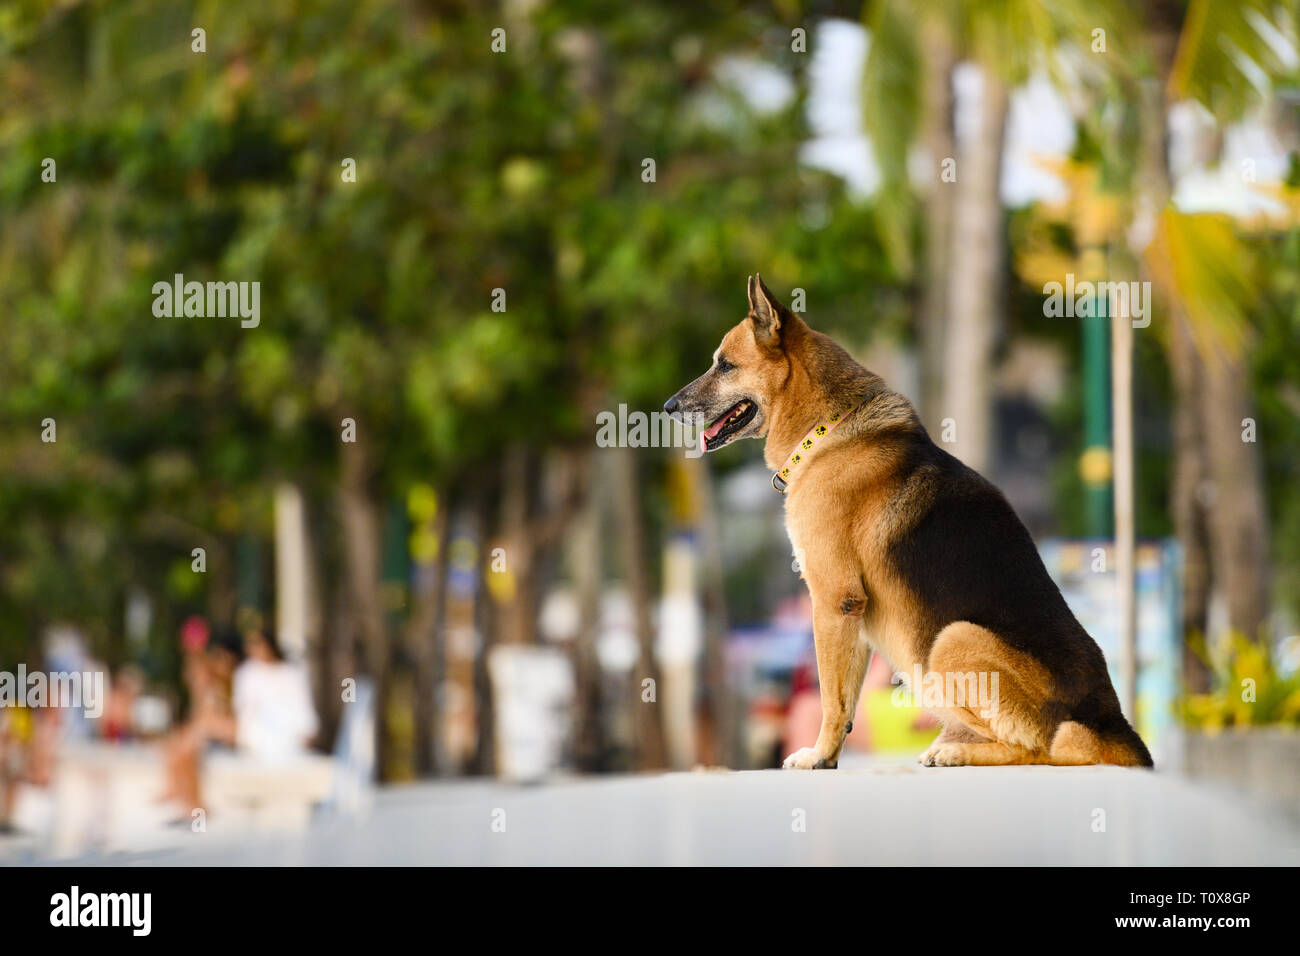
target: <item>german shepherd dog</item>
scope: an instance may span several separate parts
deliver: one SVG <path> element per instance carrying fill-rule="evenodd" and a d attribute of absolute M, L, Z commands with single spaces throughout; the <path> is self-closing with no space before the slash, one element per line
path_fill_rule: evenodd
<path fill-rule="evenodd" d="M 785 493 L 786 527 L 811 597 L 823 716 L 817 743 L 787 756 L 785 769 L 835 769 L 852 721 L 872 648 L 882 653 L 897 673 L 937 675 L 952 692 L 920 701 L 938 717 L 944 729 L 918 760 L 926 766 L 1031 764 L 1153 766 L 1148 749 L 1123 715 L 1100 649 L 1072 614 L 1041 560 L 1030 535 L 1001 493 L 981 476 L 932 442 L 909 401 L 786 308 L 756 275 L 748 280 L 749 313 L 724 336 L 708 371 L 668 400 L 665 411 L 686 421 L 708 422 L 700 437 L 705 451 L 715 451 L 741 438 L 765 438 L 765 461 L 774 470 L 773 487 Z M 997 706 L 988 707 L 964 693 L 977 674 L 990 675 Z"/>

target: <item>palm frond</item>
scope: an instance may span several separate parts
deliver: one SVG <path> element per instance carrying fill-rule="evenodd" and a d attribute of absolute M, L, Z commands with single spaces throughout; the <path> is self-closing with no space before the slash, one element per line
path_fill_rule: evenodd
<path fill-rule="evenodd" d="M 1183 213 L 1170 206 L 1159 215 L 1155 236 L 1143 254 L 1150 272 L 1163 293 L 1185 311 L 1199 350 L 1208 360 L 1219 354 L 1238 355 L 1251 334 L 1250 316 L 1254 307 L 1258 285 L 1254 278 L 1256 258 L 1251 246 L 1240 236 L 1233 220 L 1228 215 L 1205 213 Z"/>
<path fill-rule="evenodd" d="M 1176 99 L 1195 99 L 1221 119 L 1236 119 L 1248 108 L 1260 102 L 1267 92 L 1269 84 L 1280 79 L 1294 83 L 1297 73 L 1293 60 L 1297 48 L 1296 17 L 1271 0 L 1235 0 L 1229 4 L 1219 0 L 1191 0 L 1169 79 L 1169 94 Z M 1289 46 L 1292 54 L 1289 58 L 1284 51 Z"/>

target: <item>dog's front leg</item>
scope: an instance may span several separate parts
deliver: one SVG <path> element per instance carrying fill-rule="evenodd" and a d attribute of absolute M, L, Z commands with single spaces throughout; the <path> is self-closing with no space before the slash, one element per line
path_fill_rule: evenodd
<path fill-rule="evenodd" d="M 823 715 L 817 743 L 811 748 L 805 747 L 789 755 L 783 763 L 784 769 L 835 769 L 845 740 L 850 728 L 870 656 L 870 649 L 861 628 L 865 600 L 858 591 L 849 590 L 824 600 L 813 594 L 814 634 Z"/>

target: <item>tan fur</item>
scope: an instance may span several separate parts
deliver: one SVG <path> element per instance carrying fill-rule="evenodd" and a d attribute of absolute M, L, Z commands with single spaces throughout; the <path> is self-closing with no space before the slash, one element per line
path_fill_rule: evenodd
<path fill-rule="evenodd" d="M 998 674 L 999 699 L 995 714 L 987 715 L 977 706 L 945 707 L 938 712 L 946 727 L 956 726 L 971 729 L 980 740 L 975 742 L 942 735 L 919 759 L 931 767 L 964 764 L 1041 763 L 1048 750 L 1054 728 L 1044 718 L 1045 705 L 1052 694 L 1050 677 L 1038 662 L 1006 645 L 993 632 L 968 622 L 955 622 L 941 631 L 932 648 L 925 669 L 927 673 L 982 672 Z"/>
<path fill-rule="evenodd" d="M 1104 740 L 1093 731 L 1073 721 L 1063 721 L 1058 727 L 1050 745 L 1050 763 L 1057 765 L 1075 765 L 1108 764 L 1123 766 L 1140 766 L 1131 751 Z"/>

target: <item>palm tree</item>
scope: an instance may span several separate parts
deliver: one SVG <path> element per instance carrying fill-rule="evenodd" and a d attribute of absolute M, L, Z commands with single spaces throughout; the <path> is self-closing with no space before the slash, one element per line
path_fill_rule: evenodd
<path fill-rule="evenodd" d="M 910 195 L 906 165 L 912 146 L 921 144 L 935 165 L 925 204 L 925 269 L 918 318 L 922 357 L 922 417 L 933 430 L 947 417 L 955 422 L 955 453 L 978 471 L 988 468 L 992 443 L 992 368 L 1005 267 L 1003 216 L 999 187 L 1009 91 L 1041 68 L 1055 76 L 1055 65 L 1049 54 L 1064 42 L 1087 43 L 1094 30 L 1115 22 L 1107 0 L 1088 0 L 1048 5 L 1029 0 L 951 0 L 914 7 L 899 0 L 881 0 L 868 6 L 865 17 L 872 34 L 863 83 L 864 124 L 873 144 L 884 181 L 877 200 L 894 231 L 909 225 L 901 213 L 908 208 L 898 197 Z M 976 65 L 982 78 L 977 125 L 960 143 L 953 135 L 952 73 L 960 59 Z"/>
<path fill-rule="evenodd" d="M 1103 61 L 1109 88 L 1136 89 L 1142 159 L 1132 181 L 1133 237 L 1138 237 L 1144 274 L 1163 292 L 1171 317 L 1166 345 L 1176 388 L 1173 508 L 1186 565 L 1184 616 L 1189 633 L 1206 629 L 1211 582 L 1223 593 L 1230 628 L 1257 636 L 1268 608 L 1267 520 L 1258 444 L 1241 440 L 1243 419 L 1252 417 L 1244 352 L 1249 326 L 1248 252 L 1225 217 L 1182 213 L 1172 207 L 1166 136 L 1170 105 L 1179 100 L 1196 100 L 1224 124 L 1261 100 L 1258 77 L 1288 78 L 1284 38 L 1295 48 L 1296 19 L 1281 17 L 1267 0 L 1166 2 L 1149 4 L 1146 58 L 1112 56 Z M 937 169 L 924 207 L 926 267 L 918 314 L 924 376 L 922 414 L 932 428 L 945 416 L 957 421 L 957 454 L 978 469 L 988 461 L 991 412 L 990 372 L 996 336 L 996 295 L 1003 267 L 998 180 L 1006 90 L 1040 67 L 1053 74 L 1056 60 L 1047 55 L 1065 41 L 1085 48 L 1096 30 L 1117 23 L 1116 8 L 1104 0 L 1044 5 L 1016 0 L 954 0 L 913 9 L 899 0 L 880 0 L 866 9 L 873 38 L 864 75 L 864 119 L 883 172 L 886 214 L 900 206 L 894 196 L 908 193 L 906 163 L 911 146 L 921 142 L 936 162 L 956 154 L 956 183 L 944 182 Z M 975 62 L 985 79 L 978 134 L 952 148 L 950 74 L 958 58 Z M 1190 685 L 1203 686 L 1207 677 L 1189 653 Z"/>
<path fill-rule="evenodd" d="M 1296 49 L 1296 20 L 1279 16 L 1271 3 L 1249 0 L 1229 5 L 1193 0 L 1184 10 L 1169 2 L 1151 5 L 1149 41 L 1153 75 L 1141 100 L 1147 141 L 1138 187 L 1140 205 L 1155 219 L 1154 237 L 1143 253 L 1147 271 L 1168 299 L 1172 324 L 1167 345 L 1177 396 L 1174 425 L 1175 459 L 1173 495 L 1175 524 L 1185 555 L 1184 623 L 1189 634 L 1205 633 L 1212 585 L 1223 595 L 1230 629 L 1259 639 L 1268 611 L 1269 590 L 1268 523 L 1259 446 L 1242 435 L 1244 420 L 1253 416 L 1246 353 L 1252 285 L 1249 278 L 1250 254 L 1227 217 L 1181 213 L 1172 207 L 1166 131 L 1170 105 L 1179 100 L 1193 100 L 1211 112 L 1220 125 L 1236 120 L 1262 99 L 1257 77 L 1294 79 L 1274 39 L 1285 36 Z M 1184 655 L 1189 689 L 1205 690 L 1210 676 L 1194 654 Z"/>

